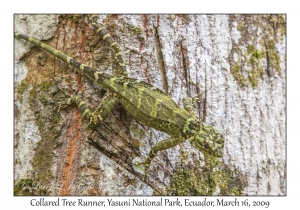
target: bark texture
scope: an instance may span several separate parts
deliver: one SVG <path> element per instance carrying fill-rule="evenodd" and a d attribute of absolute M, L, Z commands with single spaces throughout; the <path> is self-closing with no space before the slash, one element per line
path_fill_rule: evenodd
<path fill-rule="evenodd" d="M 163 90 L 182 106 L 182 98 L 196 96 L 202 93 L 202 101 L 195 103 L 197 114 L 202 121 L 214 126 L 225 136 L 224 155 L 220 163 L 205 159 L 202 153 L 195 149 L 187 142 L 165 151 L 159 153 L 152 163 L 149 182 L 143 181 L 143 177 L 134 163 L 137 158 L 145 158 L 154 144 L 168 137 L 163 133 L 139 124 L 120 107 L 116 108 L 94 133 L 75 106 L 66 107 L 58 112 L 52 102 L 62 100 L 65 92 L 79 95 L 95 109 L 103 97 L 104 91 L 78 73 L 71 67 L 46 52 L 18 39 L 15 39 L 15 106 L 14 175 L 16 195 L 32 194 L 55 195 L 149 195 L 156 194 L 181 195 L 286 195 L 286 38 L 285 15 L 149 15 L 99 15 L 100 20 L 122 48 L 129 76 L 148 82 Z M 31 36 L 88 65 L 110 73 L 114 72 L 114 60 L 109 47 L 99 40 L 84 15 L 15 15 L 15 31 Z"/>

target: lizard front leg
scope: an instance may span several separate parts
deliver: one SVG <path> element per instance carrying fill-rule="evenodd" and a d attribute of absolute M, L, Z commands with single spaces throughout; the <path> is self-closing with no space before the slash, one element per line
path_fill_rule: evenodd
<path fill-rule="evenodd" d="M 184 108 L 184 109 L 194 116 L 196 119 L 197 117 L 197 113 L 195 112 L 195 108 L 196 108 L 194 103 L 196 102 L 200 103 L 203 99 L 202 93 L 199 94 L 195 96 L 190 98 L 190 97 L 183 98 L 182 101 Z"/>
<path fill-rule="evenodd" d="M 180 138 L 171 137 L 171 138 L 166 139 L 158 143 L 154 146 L 152 147 L 150 152 L 145 162 L 145 174 L 146 178 L 148 175 L 148 171 L 152 161 L 155 157 L 159 151 L 162 151 L 173 147 L 185 141 L 185 139 L 184 138 L 180 139 Z"/>

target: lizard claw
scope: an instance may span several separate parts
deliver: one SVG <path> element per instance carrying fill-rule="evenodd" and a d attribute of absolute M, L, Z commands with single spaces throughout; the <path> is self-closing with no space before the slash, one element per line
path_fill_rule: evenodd
<path fill-rule="evenodd" d="M 132 162 L 134 170 L 135 170 L 140 173 L 144 175 L 144 179 L 147 183 L 149 180 L 149 172 L 148 174 L 150 166 L 151 165 L 147 165 L 145 162 L 147 161 L 141 161 L 143 160 L 139 157 L 135 157 L 137 158 L 134 158 Z"/>

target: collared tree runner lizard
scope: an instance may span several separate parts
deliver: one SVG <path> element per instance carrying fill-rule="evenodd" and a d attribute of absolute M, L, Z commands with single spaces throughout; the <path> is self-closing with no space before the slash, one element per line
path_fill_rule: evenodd
<path fill-rule="evenodd" d="M 126 68 L 122 77 L 122 70 L 120 75 L 114 76 L 108 74 L 91 68 L 44 44 L 34 39 L 21 34 L 15 33 L 16 36 L 26 40 L 44 49 L 64 61 L 75 67 L 86 76 L 100 85 L 105 89 L 109 91 L 109 95 L 96 112 L 92 113 L 85 103 L 76 97 L 71 98 L 66 101 L 69 103 L 76 102 L 79 109 L 83 114 L 84 118 L 88 119 L 90 123 L 99 124 L 107 115 L 114 106 L 119 102 L 123 105 L 127 112 L 131 114 L 136 120 L 146 125 L 169 134 L 170 138 L 162 141 L 155 145 L 151 150 L 145 162 L 146 172 L 151 164 L 152 159 L 156 156 L 157 152 L 173 147 L 188 139 L 194 147 L 206 154 L 221 157 L 223 154 L 223 148 L 224 140 L 222 136 L 214 127 L 201 124 L 196 117 L 180 107 L 166 94 L 150 84 L 134 79 L 126 77 Z M 120 52 L 119 47 L 110 40 L 110 46 L 117 46 L 115 50 L 116 59 L 122 67 L 124 63 L 120 58 Z M 103 39 L 109 39 L 110 36 L 104 28 L 98 27 L 97 31 Z"/>

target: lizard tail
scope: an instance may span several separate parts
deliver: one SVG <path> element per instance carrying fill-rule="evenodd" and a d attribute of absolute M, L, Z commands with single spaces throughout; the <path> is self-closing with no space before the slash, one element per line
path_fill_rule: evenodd
<path fill-rule="evenodd" d="M 83 64 L 76 60 L 53 48 L 46 44 L 41 42 L 38 40 L 28 36 L 21 34 L 15 32 L 14 34 L 15 36 L 28 41 L 31 43 L 32 43 L 38 47 L 43 49 L 55 56 L 61 60 L 73 66 L 79 71 L 86 75 L 92 80 L 96 80 L 100 82 L 104 80 L 105 79 L 110 79 L 112 76 L 103 72 L 99 71 L 94 70 L 96 69 L 91 68 L 84 64 Z"/>

